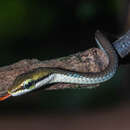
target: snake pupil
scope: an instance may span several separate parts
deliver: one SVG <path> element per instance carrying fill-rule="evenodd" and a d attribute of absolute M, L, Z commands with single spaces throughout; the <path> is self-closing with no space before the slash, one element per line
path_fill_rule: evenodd
<path fill-rule="evenodd" d="M 34 83 L 33 79 L 32 81 L 28 81 L 30 82 L 24 84 L 23 88 L 25 89 L 29 89 Z"/>

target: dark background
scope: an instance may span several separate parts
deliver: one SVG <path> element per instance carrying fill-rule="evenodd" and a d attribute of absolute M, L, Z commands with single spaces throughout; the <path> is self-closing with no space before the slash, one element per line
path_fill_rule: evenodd
<path fill-rule="evenodd" d="M 97 29 L 102 31 L 112 41 L 120 36 L 124 32 L 128 30 L 130 25 L 129 2 L 128 0 L 56 0 L 5 0 L 0 2 L 0 65 L 2 66 L 13 63 L 26 58 L 35 58 L 43 60 L 64 56 L 91 48 L 96 46 L 94 39 L 94 34 Z M 129 128 L 130 126 L 128 122 L 130 118 L 128 115 L 130 114 L 129 110 L 130 106 L 129 103 L 130 99 L 129 92 L 130 92 L 129 85 L 129 68 L 127 64 L 125 65 L 120 65 L 117 73 L 114 78 L 95 89 L 87 90 L 89 89 L 73 90 L 74 89 L 51 91 L 45 92 L 41 90 L 36 92 L 18 97 L 12 98 L 0 103 L 0 128 L 10 129 L 8 128 L 19 129 L 60 129 L 66 129 L 71 128 L 71 130 L 76 129 L 90 128 L 97 129 L 96 126 L 101 129 L 107 128 L 114 129 L 115 127 L 122 128 Z M 119 120 L 120 117 L 123 120 Z"/>

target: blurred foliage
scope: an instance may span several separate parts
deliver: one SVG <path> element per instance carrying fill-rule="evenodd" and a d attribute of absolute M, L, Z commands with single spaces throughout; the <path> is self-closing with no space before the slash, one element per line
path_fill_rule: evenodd
<path fill-rule="evenodd" d="M 44 5 L 41 7 L 34 3 L 29 5 L 29 3 L 21 0 L 6 0 L 2 2 L 1 1 L 0 8 L 0 29 L 1 27 L 0 34 L 1 38 L 4 37 L 8 38 L 13 37 L 20 37 L 28 35 L 30 33 L 35 33 L 33 32 L 34 30 L 37 37 L 37 31 L 39 35 L 42 32 L 44 32 L 45 35 L 49 30 L 53 23 L 53 19 L 55 14 L 55 10 L 51 10 L 53 9 L 47 7 Z"/>
<path fill-rule="evenodd" d="M 61 56 L 76 52 L 88 47 L 92 47 L 91 38 L 96 29 L 103 29 L 107 32 L 112 31 L 114 34 L 118 28 L 116 19 L 120 12 L 121 5 L 119 1 L 115 0 L 111 0 L 89 1 L 91 0 L 83 1 L 73 1 L 75 0 L 69 1 L 62 1 L 56 0 L 58 1 L 46 0 L 42 1 L 40 0 L 34 1 L 36 0 L 6 0 L 4 1 L 0 1 L 0 37 L 1 65 L 8 64 L 21 59 L 26 58 L 31 58 L 33 57 L 43 59 L 53 58 L 51 55 L 55 56 L 53 57 Z M 88 44 L 87 45 L 79 41 L 87 40 Z M 111 18 L 113 18 L 113 22 L 108 22 Z M 73 49 L 73 45 L 77 45 L 75 49 Z M 113 31 L 113 25 L 115 29 Z M 24 49 L 24 54 L 23 52 Z"/>
<path fill-rule="evenodd" d="M 123 25 L 119 19 L 123 13 L 124 4 L 123 1 L 113 0 L 89 0 L 85 1 L 81 0 L 76 1 L 74 0 L 34 0 L 5 0 L 0 2 L 0 52 L 1 66 L 3 65 L 10 64 L 21 59 L 26 58 L 38 58 L 42 60 L 52 58 L 54 58 L 67 55 L 68 54 L 87 49 L 87 48 L 95 46 L 94 40 L 92 40 L 95 32 L 98 28 L 105 32 L 114 33 L 120 33 L 122 28 L 124 28 L 119 25 Z M 30 98 L 27 96 L 14 99 L 14 98 L 0 104 L 1 109 L 7 107 L 8 105 L 13 109 L 19 107 L 26 108 L 31 103 L 34 108 L 38 106 L 44 110 L 56 109 L 61 108 L 69 108 L 77 109 L 89 107 L 92 108 L 108 105 L 113 103 L 117 104 L 120 100 L 120 96 L 121 80 L 123 73 L 120 72 L 112 81 L 106 83 L 98 89 L 89 90 L 85 89 L 81 90 L 67 90 L 61 91 L 47 92 L 39 91 L 39 101 L 33 102 L 35 101 L 30 102 Z"/>

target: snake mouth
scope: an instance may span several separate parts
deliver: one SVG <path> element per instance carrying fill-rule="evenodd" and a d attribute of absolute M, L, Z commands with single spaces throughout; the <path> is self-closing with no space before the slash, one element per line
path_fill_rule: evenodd
<path fill-rule="evenodd" d="M 2 101 L 10 97 L 12 95 L 8 93 L 9 94 L 7 94 L 4 96 L 0 97 L 0 101 Z"/>

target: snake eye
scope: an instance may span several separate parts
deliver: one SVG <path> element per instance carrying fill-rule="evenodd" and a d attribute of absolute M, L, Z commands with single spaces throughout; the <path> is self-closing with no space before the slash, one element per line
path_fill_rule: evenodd
<path fill-rule="evenodd" d="M 23 85 L 23 89 L 28 89 L 34 87 L 34 80 L 30 79 L 29 79 L 25 81 L 24 80 L 22 87 Z"/>

